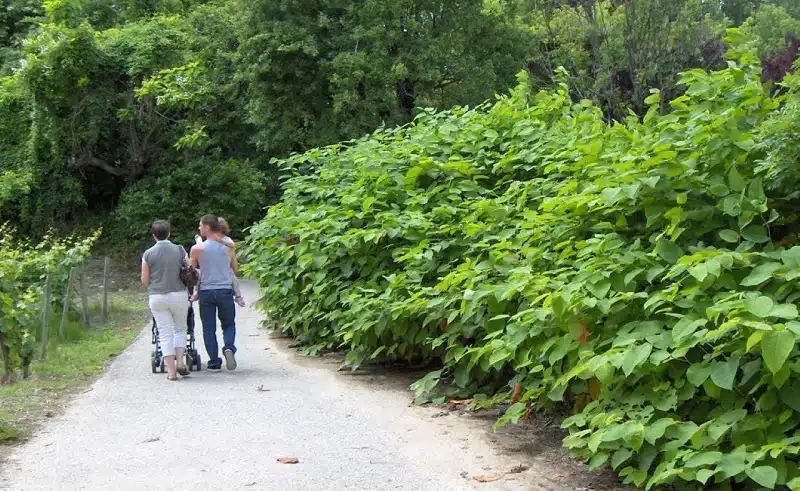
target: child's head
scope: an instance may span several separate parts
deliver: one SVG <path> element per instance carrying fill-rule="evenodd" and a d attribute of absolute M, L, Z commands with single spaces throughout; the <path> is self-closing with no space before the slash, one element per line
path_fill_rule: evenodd
<path fill-rule="evenodd" d="M 224 235 L 229 235 L 230 231 L 230 228 L 228 222 L 222 217 L 218 217 L 218 220 L 220 228 L 220 232 Z"/>

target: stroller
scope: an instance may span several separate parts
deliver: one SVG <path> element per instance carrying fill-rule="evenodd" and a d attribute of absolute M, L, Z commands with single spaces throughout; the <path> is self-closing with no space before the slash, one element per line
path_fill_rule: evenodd
<path fill-rule="evenodd" d="M 201 371 L 201 358 L 195 347 L 195 320 L 193 306 L 191 302 L 187 314 L 187 341 L 185 354 L 186 358 L 186 366 L 191 371 Z M 166 369 L 159 340 L 158 328 L 154 317 L 153 319 L 152 328 L 152 343 L 155 347 L 151 354 L 151 363 L 152 373 L 164 373 Z"/>

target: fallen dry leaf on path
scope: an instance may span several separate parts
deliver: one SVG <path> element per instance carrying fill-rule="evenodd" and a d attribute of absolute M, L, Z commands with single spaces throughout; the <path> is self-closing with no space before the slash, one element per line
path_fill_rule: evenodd
<path fill-rule="evenodd" d="M 472 402 L 472 399 L 465 399 L 461 400 L 450 400 L 449 403 L 457 405 L 464 405 L 468 404 Z"/>
<path fill-rule="evenodd" d="M 267 388 L 266 387 L 265 389 L 263 385 L 260 385 L 257 389 L 257 391 L 263 392 L 267 392 L 272 390 Z"/>
<path fill-rule="evenodd" d="M 525 464 L 520 464 L 515 466 L 510 469 L 509 473 L 521 473 L 530 469 L 530 466 L 529 466 Z"/>
<path fill-rule="evenodd" d="M 160 441 L 160 437 L 153 437 L 143 441 L 142 443 L 151 443 Z"/>
<path fill-rule="evenodd" d="M 500 479 L 500 476 L 495 474 L 491 474 L 493 475 L 483 475 L 473 476 L 473 480 L 477 482 L 484 483 L 488 483 L 496 481 Z"/>
<path fill-rule="evenodd" d="M 299 459 L 296 457 L 281 457 L 277 459 L 277 461 L 283 464 L 295 464 L 299 463 Z"/>

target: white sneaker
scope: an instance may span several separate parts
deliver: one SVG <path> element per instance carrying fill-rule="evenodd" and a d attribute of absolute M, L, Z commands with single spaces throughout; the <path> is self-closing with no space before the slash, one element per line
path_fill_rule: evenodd
<path fill-rule="evenodd" d="M 229 349 L 223 349 L 223 355 L 226 361 L 226 368 L 231 371 L 235 370 L 237 366 L 233 350 Z"/>

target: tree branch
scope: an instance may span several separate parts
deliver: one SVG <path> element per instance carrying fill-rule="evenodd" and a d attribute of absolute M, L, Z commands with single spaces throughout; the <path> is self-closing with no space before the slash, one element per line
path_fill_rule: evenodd
<path fill-rule="evenodd" d="M 130 172 L 124 168 L 116 167 L 111 165 L 105 161 L 94 156 L 89 152 L 85 152 L 79 157 L 71 157 L 69 164 L 70 169 L 84 169 L 92 167 L 100 169 L 111 175 L 118 176 L 127 176 Z"/>

